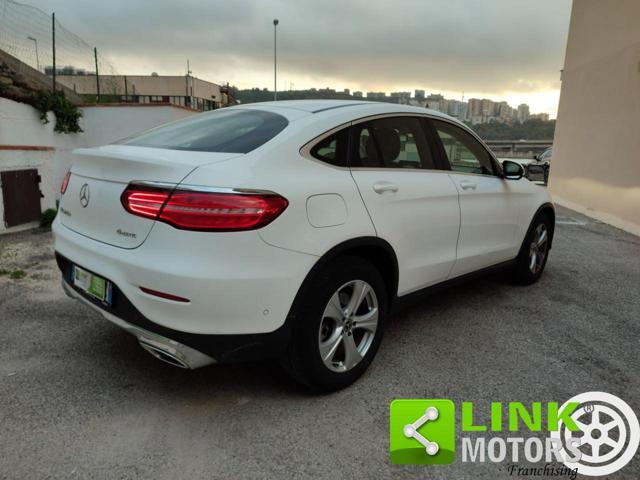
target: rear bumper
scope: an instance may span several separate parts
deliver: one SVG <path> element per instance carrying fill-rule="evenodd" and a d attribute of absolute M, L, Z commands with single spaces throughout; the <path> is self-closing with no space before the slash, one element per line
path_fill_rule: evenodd
<path fill-rule="evenodd" d="M 108 320 L 135 336 L 144 348 L 156 355 L 158 349 L 168 353 L 180 362 L 169 362 L 185 368 L 197 368 L 214 363 L 225 363 L 256 360 L 267 358 L 276 358 L 282 353 L 288 344 L 291 334 L 291 323 L 285 321 L 281 327 L 272 332 L 257 334 L 224 335 L 196 334 L 171 329 L 155 323 L 143 315 L 122 292 L 117 285 L 107 278 L 113 284 L 112 305 L 107 305 L 86 294 L 71 283 L 71 262 L 57 252 L 56 259 L 63 276 L 62 285 L 67 295 L 82 302 L 96 310 Z"/>
<path fill-rule="evenodd" d="M 111 281 L 143 317 L 164 328 L 185 333 L 211 335 L 259 334 L 273 332 L 283 325 L 302 282 L 317 260 L 315 256 L 274 247 L 265 243 L 255 231 L 244 232 L 214 233 L 182 231 L 161 223 L 156 223 L 143 244 L 133 249 L 115 247 L 86 237 L 67 228 L 56 218 L 53 227 L 56 253 L 73 263 Z M 188 299 L 188 302 L 179 302 L 145 293 L 140 287 Z"/>
<path fill-rule="evenodd" d="M 120 318 L 97 306 L 89 299 L 76 290 L 66 281 L 66 280 L 62 280 L 62 285 L 63 289 L 68 296 L 82 302 L 101 313 L 105 318 L 136 337 L 142 346 L 155 356 L 167 362 L 183 368 L 193 369 L 216 363 L 215 359 L 186 345 L 180 343 L 153 332 L 144 329 L 127 322 Z"/>
<path fill-rule="evenodd" d="M 201 366 L 207 363 L 245 361 L 277 356 L 287 346 L 290 336 L 289 313 L 295 297 L 308 272 L 316 262 L 317 257 L 267 245 L 255 231 L 214 234 L 181 231 L 164 224 L 155 224 L 144 243 L 136 249 L 118 248 L 86 237 L 67 228 L 56 218 L 53 226 L 56 256 L 63 278 L 65 290 L 75 298 L 79 298 L 99 311 L 109 320 L 134 334 L 148 350 L 156 343 L 175 350 L 188 366 Z M 104 304 L 71 284 L 72 263 L 107 280 L 113 285 L 113 301 L 111 305 Z M 171 294 L 190 300 L 183 303 L 147 294 L 140 287 Z"/>

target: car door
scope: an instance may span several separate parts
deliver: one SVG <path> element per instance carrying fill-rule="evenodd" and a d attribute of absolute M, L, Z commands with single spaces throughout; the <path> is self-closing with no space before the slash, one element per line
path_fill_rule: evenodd
<path fill-rule="evenodd" d="M 419 118 L 408 116 L 392 116 L 361 122 L 355 122 L 351 130 L 351 152 L 350 169 L 379 237 L 388 241 L 395 250 L 399 266 L 398 294 L 402 295 L 446 279 L 455 261 L 457 239 L 460 221 L 458 194 L 446 171 L 439 171 L 435 168 L 433 146 L 429 144 Z"/>
<path fill-rule="evenodd" d="M 512 259 L 517 255 L 516 234 L 518 227 L 520 204 L 520 197 L 517 182 L 510 182 L 500 177 L 499 168 L 488 150 L 470 133 L 461 127 L 451 122 L 432 119 L 430 123 L 440 144 L 440 153 L 448 163 L 450 170 L 449 175 L 458 191 L 461 216 L 460 232 L 457 244 L 456 261 L 451 273 L 451 278 Z"/>

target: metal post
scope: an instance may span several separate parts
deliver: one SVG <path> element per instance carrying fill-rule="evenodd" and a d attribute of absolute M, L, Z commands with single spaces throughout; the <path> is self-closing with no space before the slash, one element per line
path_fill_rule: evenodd
<path fill-rule="evenodd" d="M 125 98 L 125 102 L 128 102 L 128 90 L 127 77 L 125 74 L 124 79 L 124 84 Z"/>
<path fill-rule="evenodd" d="M 56 92 L 56 55 L 55 32 L 55 13 L 52 13 L 52 60 L 53 64 L 52 87 L 52 92 Z"/>
<path fill-rule="evenodd" d="M 279 22 L 277 18 L 273 20 L 274 30 L 274 101 L 277 101 L 277 26 Z"/>
<path fill-rule="evenodd" d="M 100 86 L 99 75 L 98 64 L 97 49 L 98 48 L 94 47 L 94 54 L 95 62 L 96 76 L 97 96 L 97 98 L 96 103 L 100 103 Z"/>

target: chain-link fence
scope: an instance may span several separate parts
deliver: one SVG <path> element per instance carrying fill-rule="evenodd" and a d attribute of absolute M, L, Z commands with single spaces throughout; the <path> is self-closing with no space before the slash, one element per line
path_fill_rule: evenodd
<path fill-rule="evenodd" d="M 55 15 L 46 13 L 35 7 L 10 0 L 0 0 L 0 49 L 45 74 L 53 76 L 55 70 L 55 75 L 96 75 L 96 65 L 99 75 L 118 75 L 116 68 L 95 49 L 78 36 L 66 29 Z M 100 91 L 106 94 L 114 92 L 114 86 L 108 85 L 108 79 L 100 78 Z"/>

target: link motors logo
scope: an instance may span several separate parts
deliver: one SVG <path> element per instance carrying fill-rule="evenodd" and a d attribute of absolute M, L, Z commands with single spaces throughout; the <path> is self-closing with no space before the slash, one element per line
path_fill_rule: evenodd
<path fill-rule="evenodd" d="M 545 462 L 543 467 L 518 467 L 512 464 L 508 470 L 510 474 L 527 475 L 570 475 L 573 479 L 577 473 L 590 476 L 604 476 L 620 470 L 634 457 L 640 442 L 640 427 L 637 417 L 628 404 L 616 396 L 601 392 L 588 392 L 573 397 L 559 407 L 556 402 L 534 402 L 529 407 L 519 402 L 492 402 L 490 406 L 490 421 L 487 426 L 474 421 L 474 405 L 470 402 L 462 402 L 461 415 L 461 462 L 514 462 L 525 461 L 531 464 Z M 390 459 L 392 464 L 445 464 L 454 462 L 456 419 L 454 402 L 443 399 L 403 399 L 393 401 L 390 407 Z M 518 432 L 518 436 L 489 435 L 489 432 Z M 564 463 L 564 467 L 553 467 L 551 462 Z M 546 429 L 548 437 L 539 437 Z M 535 435 L 523 436 L 527 430 Z M 466 436 L 466 432 L 473 432 L 474 436 Z"/>

